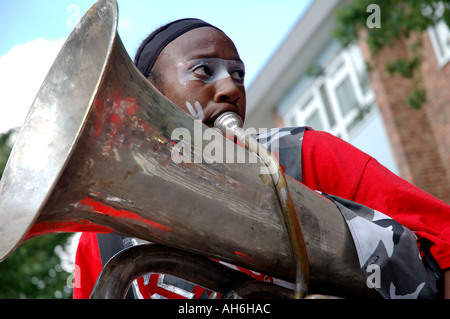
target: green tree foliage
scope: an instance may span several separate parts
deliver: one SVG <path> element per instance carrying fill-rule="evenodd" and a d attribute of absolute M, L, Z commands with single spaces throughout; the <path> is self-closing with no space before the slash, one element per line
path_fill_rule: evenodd
<path fill-rule="evenodd" d="M 37 299 L 70 298 L 72 295 L 72 290 L 67 287 L 66 282 L 70 275 L 61 266 L 61 260 L 55 250 L 56 247 L 64 247 L 71 234 L 53 234 L 43 236 L 29 240 L 24 243 L 5 260 L 0 263 L 0 298 L 16 299 L 21 298 Z M 15 129 L 4 134 L 0 135 L 0 175 L 2 174 L 11 150 L 11 139 L 15 133 Z"/>
<path fill-rule="evenodd" d="M 337 16 L 338 24 L 333 34 L 345 45 L 355 41 L 358 37 L 358 31 L 362 28 L 367 29 L 368 35 L 368 44 L 373 53 L 377 53 L 383 47 L 391 45 L 400 38 L 409 38 L 413 32 L 423 32 L 431 25 L 433 25 L 443 19 L 450 26 L 450 0 L 404 0 L 400 1 L 396 0 L 352 0 L 347 2 L 336 12 Z M 370 5 L 377 5 L 380 9 L 380 27 L 367 28 L 367 20 L 371 12 Z"/>
<path fill-rule="evenodd" d="M 54 234 L 52 235 L 47 235 L 32 239 L 24 243 L 5 260 L 0 265 L 0 298 L 15 299 L 21 298 L 34 299 L 70 298 L 73 292 L 67 287 L 66 282 L 70 275 L 69 273 L 62 269 L 60 257 L 55 252 L 55 247 L 59 246 L 64 246 L 69 238 L 70 234 Z"/>
<path fill-rule="evenodd" d="M 15 131 L 13 128 L 6 133 L 0 135 L 0 178 L 6 165 L 9 155 L 11 151 L 11 144 L 12 144 L 11 140 L 13 135 L 14 135 Z"/>
<path fill-rule="evenodd" d="M 400 39 L 409 39 L 414 34 L 422 33 L 429 27 L 443 20 L 450 26 L 450 0 L 404 0 L 400 1 L 394 0 L 346 0 L 343 5 L 336 13 L 338 24 L 334 31 L 334 35 L 345 46 L 357 40 L 360 29 L 367 30 L 367 43 L 373 55 L 377 54 L 385 47 L 391 46 Z M 416 85 L 416 89 L 407 99 L 407 103 L 414 108 L 419 108 L 426 100 L 425 92 L 422 88 L 419 70 L 421 59 L 420 51 L 421 47 L 421 41 L 415 41 L 411 46 L 411 59 L 405 60 L 390 61 L 386 66 L 390 74 L 397 73 L 406 78 L 412 78 Z M 379 20 L 378 26 L 369 25 L 370 16 L 375 11 L 374 7 L 380 11 L 378 16 Z"/>

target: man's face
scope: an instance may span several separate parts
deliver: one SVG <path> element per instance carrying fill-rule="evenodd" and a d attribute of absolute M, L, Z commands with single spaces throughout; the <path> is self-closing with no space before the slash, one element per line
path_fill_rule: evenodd
<path fill-rule="evenodd" d="M 187 32 L 172 42 L 162 51 L 155 64 L 155 68 L 159 77 L 158 88 L 164 95 L 179 107 L 209 126 L 213 126 L 214 120 L 221 114 L 227 111 L 236 112 L 244 121 L 245 117 L 246 101 L 244 79 L 245 72 L 244 66 L 232 41 L 221 31 L 208 27 L 204 27 Z"/>

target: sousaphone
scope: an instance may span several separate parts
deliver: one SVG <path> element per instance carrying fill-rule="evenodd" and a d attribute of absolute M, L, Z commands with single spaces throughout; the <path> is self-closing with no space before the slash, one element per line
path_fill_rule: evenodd
<path fill-rule="evenodd" d="M 21 129 L 0 183 L 0 260 L 4 259 L 27 239 L 53 232 L 113 232 L 142 239 L 167 248 L 167 254 L 175 250 L 203 261 L 213 259 L 223 261 L 295 283 L 296 270 L 295 259 L 275 184 L 261 177 L 261 170 L 267 163 L 218 133 L 213 139 L 194 144 L 194 137 L 205 133 L 208 128 L 197 122 L 173 104 L 149 83 L 133 65 L 117 33 L 118 10 L 115 0 L 101 0 L 88 11 L 66 41 L 41 87 Z M 308 258 L 308 292 L 344 296 L 372 295 L 377 292 L 367 288 L 365 275 L 360 270 L 355 248 L 346 224 L 337 208 L 331 202 L 287 176 L 286 180 L 301 227 Z M 244 153 L 246 160 L 227 162 L 194 161 L 196 155 L 212 145 L 234 152 L 236 158 Z M 173 148 L 180 143 L 188 143 L 188 138 L 171 135 L 178 127 L 191 136 L 192 161 L 177 163 L 173 160 Z"/>

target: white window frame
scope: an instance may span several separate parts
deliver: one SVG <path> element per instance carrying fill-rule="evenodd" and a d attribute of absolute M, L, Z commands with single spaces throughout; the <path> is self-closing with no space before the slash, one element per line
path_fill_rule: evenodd
<path fill-rule="evenodd" d="M 450 29 L 444 21 L 440 21 L 434 26 L 428 27 L 428 32 L 432 44 L 433 50 L 437 59 L 439 68 L 443 68 L 446 64 L 450 62 Z"/>
<path fill-rule="evenodd" d="M 309 125 L 306 120 L 317 111 L 319 115 L 322 126 L 321 128 L 312 128 L 325 131 L 349 141 L 356 129 L 348 130 L 349 125 L 356 119 L 360 112 L 359 110 L 375 103 L 375 94 L 370 87 L 364 95 L 358 77 L 358 73 L 367 71 L 360 66 L 365 64 L 361 60 L 359 64 L 354 61 L 355 57 L 354 52 L 360 53 L 359 48 L 355 43 L 348 48 L 341 51 L 325 66 L 323 74 L 315 79 L 311 83 L 290 106 L 282 117 L 286 125 L 301 126 Z M 348 77 L 350 79 L 352 86 L 359 108 L 350 110 L 345 116 L 340 109 L 336 92 L 337 87 Z M 321 96 L 320 89 L 323 84 L 335 122 L 331 128 L 324 102 Z M 363 120 L 355 126 L 357 127 L 363 123 L 365 118 L 374 112 L 372 111 L 365 115 Z M 359 70 L 356 69 L 357 65 L 361 67 Z M 358 57 L 362 60 L 362 54 Z"/>

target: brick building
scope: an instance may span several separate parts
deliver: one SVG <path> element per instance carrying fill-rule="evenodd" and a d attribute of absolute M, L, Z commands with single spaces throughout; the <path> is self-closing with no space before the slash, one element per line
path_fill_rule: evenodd
<path fill-rule="evenodd" d="M 395 173 L 438 198 L 450 204 L 450 31 L 443 22 L 421 34 L 423 45 L 422 51 L 421 76 L 428 100 L 419 110 L 411 108 L 405 101 L 414 88 L 413 80 L 389 74 L 385 62 L 410 55 L 407 42 L 398 41 L 395 46 L 383 49 L 382 54 L 372 57 L 363 39 L 344 49 L 331 35 L 335 25 L 334 11 L 341 5 L 341 0 L 315 0 L 293 28 L 278 49 L 248 88 L 247 127 L 264 128 L 269 127 L 307 125 L 319 130 L 327 131 L 346 140 L 371 155 Z M 366 68 L 366 61 L 370 61 L 371 67 L 370 75 Z"/>

